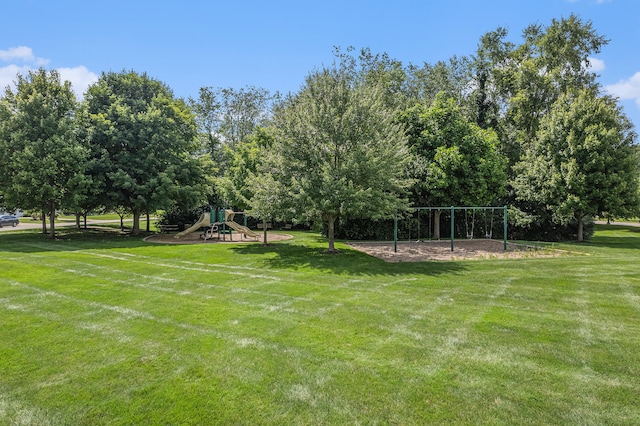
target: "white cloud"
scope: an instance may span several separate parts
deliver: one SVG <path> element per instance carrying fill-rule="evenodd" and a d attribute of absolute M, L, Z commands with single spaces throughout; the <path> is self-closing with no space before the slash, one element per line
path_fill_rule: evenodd
<path fill-rule="evenodd" d="M 31 68 L 28 66 L 20 66 L 13 64 L 4 67 L 0 67 L 0 89 L 4 90 L 3 89 L 7 86 L 13 86 L 13 82 L 15 81 L 17 74 L 26 74 Z"/>
<path fill-rule="evenodd" d="M 19 46 L 0 51 L 0 61 L 9 62 L 9 64 L 0 68 L 0 91 L 9 86 L 13 86 L 18 74 L 26 75 L 30 71 L 34 70 L 49 63 L 48 59 L 42 58 L 35 56 L 31 48 L 24 46 Z M 70 81 L 73 89 L 78 98 L 82 98 L 84 93 L 88 87 L 98 79 L 97 75 L 82 65 L 70 68 L 66 67 L 58 68 L 62 81 Z"/>
<path fill-rule="evenodd" d="M 640 72 L 636 72 L 633 76 L 626 80 L 622 80 L 617 83 L 605 86 L 605 90 L 610 94 L 617 97 L 622 100 L 627 100 L 631 99 L 635 100 L 637 106 L 640 108 Z"/>
<path fill-rule="evenodd" d="M 4 50 L 0 50 L 0 60 L 7 62 L 17 61 L 27 63 L 33 64 L 38 66 L 42 66 L 47 64 L 50 60 L 34 56 L 31 48 L 24 46 L 18 46 L 20 47 L 15 47 Z"/>
<path fill-rule="evenodd" d="M 89 86 L 98 80 L 98 75 L 90 71 L 84 65 L 72 68 L 59 68 L 58 70 L 63 81 L 67 80 L 72 83 L 72 87 L 78 98 L 82 98 L 85 92 Z"/>
<path fill-rule="evenodd" d="M 588 58 L 589 64 L 587 68 L 589 71 L 597 73 L 605 70 L 605 62 L 602 60 L 596 58 L 590 57 Z"/>

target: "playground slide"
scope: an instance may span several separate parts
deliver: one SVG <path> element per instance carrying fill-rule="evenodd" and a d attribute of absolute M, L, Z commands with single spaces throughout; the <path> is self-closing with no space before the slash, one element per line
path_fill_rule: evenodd
<path fill-rule="evenodd" d="M 243 234 L 247 237 L 255 238 L 259 238 L 259 234 L 256 233 L 252 231 L 248 228 L 233 221 L 226 221 L 225 224 L 226 225 L 235 230 Z"/>
<path fill-rule="evenodd" d="M 198 221 L 192 226 L 185 230 L 176 234 L 173 238 L 179 238 L 188 234 L 192 232 L 196 231 L 202 227 L 206 227 L 211 225 L 210 220 L 210 213 L 203 213 L 200 217 Z"/>

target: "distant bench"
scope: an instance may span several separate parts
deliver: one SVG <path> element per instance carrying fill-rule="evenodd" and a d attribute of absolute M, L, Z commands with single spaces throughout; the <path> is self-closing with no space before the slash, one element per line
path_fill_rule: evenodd
<path fill-rule="evenodd" d="M 166 233 L 178 231 L 179 228 L 178 225 L 170 224 L 161 224 L 157 226 L 161 233 Z"/>

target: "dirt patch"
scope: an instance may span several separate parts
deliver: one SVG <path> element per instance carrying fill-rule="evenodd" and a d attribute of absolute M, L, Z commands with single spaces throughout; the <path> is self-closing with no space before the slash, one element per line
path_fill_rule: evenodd
<path fill-rule="evenodd" d="M 496 258 L 548 257 L 557 257 L 563 253 L 558 250 L 552 250 L 512 243 L 508 243 L 505 251 L 503 241 L 484 239 L 474 239 L 470 240 L 455 240 L 454 245 L 454 251 L 451 251 L 451 244 L 450 240 L 416 242 L 397 242 L 397 252 L 394 252 L 394 242 L 351 242 L 347 244 L 355 249 L 389 262 L 413 262 L 431 260 L 440 260 L 444 261 L 455 260 L 476 260 Z"/>
<path fill-rule="evenodd" d="M 238 233 L 234 233 L 231 240 L 230 235 L 226 235 L 224 239 L 212 238 L 214 239 L 203 240 L 200 236 L 200 232 L 194 232 L 178 238 L 174 238 L 176 234 L 155 234 L 145 238 L 145 241 L 154 243 L 175 244 L 208 244 L 231 243 L 262 243 L 263 238 L 261 233 L 259 239 L 245 237 L 244 235 Z M 267 237 L 267 242 L 269 243 L 293 238 L 292 235 L 268 232 Z"/>

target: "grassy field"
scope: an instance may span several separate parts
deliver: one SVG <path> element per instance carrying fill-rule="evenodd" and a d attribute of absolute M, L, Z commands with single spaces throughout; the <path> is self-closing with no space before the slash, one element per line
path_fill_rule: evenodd
<path fill-rule="evenodd" d="M 257 245 L 152 245 L 132 237 L 61 231 L 61 239 L 52 242 L 32 231 L 0 234 L 0 425 L 195 424 L 581 424 L 640 424 L 640 228 L 600 226 L 590 243 L 558 246 L 580 253 L 556 258 L 389 264 L 338 244 L 342 255 L 325 255 L 326 241 L 314 234 L 295 233 L 295 239 L 265 247 Z"/>

